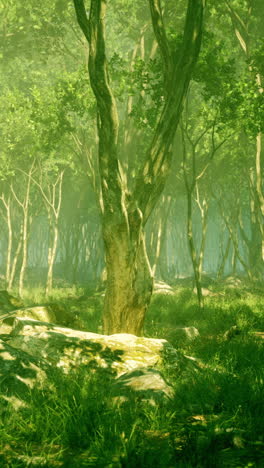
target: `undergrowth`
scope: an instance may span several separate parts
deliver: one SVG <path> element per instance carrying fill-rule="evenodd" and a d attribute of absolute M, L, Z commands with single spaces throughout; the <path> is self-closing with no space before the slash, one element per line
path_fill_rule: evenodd
<path fill-rule="evenodd" d="M 242 290 L 206 298 L 205 308 L 201 312 L 197 307 L 195 298 L 191 291 L 176 287 L 174 296 L 157 295 L 153 298 L 145 326 L 145 336 L 166 338 L 179 350 L 202 361 L 202 371 L 195 376 L 187 371 L 180 378 L 165 376 L 175 389 L 175 397 L 161 406 L 154 406 L 139 400 L 119 405 L 112 397 L 104 377 L 93 374 L 88 377 L 86 372 L 66 376 L 57 371 L 55 385 L 48 389 L 32 389 L 30 404 L 16 411 L 10 406 L 1 406 L 0 435 L 0 466 L 13 468 L 33 466 L 81 468 L 90 466 L 115 468 L 132 467 L 152 468 L 193 467 L 197 468 L 226 467 L 246 468 L 263 466 L 264 454 L 263 427 L 264 416 L 263 397 L 263 366 L 264 358 L 263 341 L 253 333 L 263 331 L 264 299 L 263 294 Z M 74 310 L 78 312 L 83 329 L 96 332 L 101 325 L 102 296 L 85 296 L 84 291 L 78 290 L 64 294 L 55 292 L 48 300 L 53 303 L 63 304 L 68 311 Z M 194 326 L 199 330 L 199 336 L 192 340 L 176 335 L 175 328 Z M 227 340 L 225 332 L 235 325 L 238 331 L 236 335 Z M 37 295 L 27 295 L 27 306 L 39 303 Z"/>

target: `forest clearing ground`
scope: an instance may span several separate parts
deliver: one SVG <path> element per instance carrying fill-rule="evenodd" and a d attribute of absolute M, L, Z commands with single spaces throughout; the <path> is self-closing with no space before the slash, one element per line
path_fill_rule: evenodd
<path fill-rule="evenodd" d="M 247 288 L 226 289 L 214 286 L 225 295 L 207 297 L 204 311 L 198 310 L 192 289 L 175 285 L 175 295 L 154 295 L 145 325 L 145 336 L 156 338 L 165 338 L 186 355 L 195 357 L 203 363 L 202 373 L 195 376 L 183 370 L 180 378 L 170 375 L 164 375 L 175 388 L 175 398 L 162 407 L 153 407 L 139 400 L 132 405 L 115 407 L 100 382 L 75 380 L 64 378 L 53 391 L 44 394 L 32 394 L 32 410 L 24 412 L 23 417 L 19 412 L 10 414 L 7 407 L 2 409 L 2 421 L 0 425 L 0 467 L 44 466 L 48 467 L 67 466 L 72 468 L 93 466 L 114 468 L 129 467 L 212 467 L 261 467 L 264 459 L 263 420 L 263 367 L 264 357 L 263 340 L 253 332 L 264 333 L 264 295 L 261 290 L 251 290 Z M 83 329 L 101 333 L 101 312 L 103 299 L 100 294 L 88 295 L 82 289 L 73 291 L 54 291 L 48 302 L 60 306 L 59 310 L 75 314 L 76 321 Z M 173 336 L 176 328 L 196 326 L 201 335 L 191 340 Z M 39 304 L 41 297 L 28 294 L 27 305 Z M 227 339 L 224 332 L 235 326 L 240 332 Z"/>

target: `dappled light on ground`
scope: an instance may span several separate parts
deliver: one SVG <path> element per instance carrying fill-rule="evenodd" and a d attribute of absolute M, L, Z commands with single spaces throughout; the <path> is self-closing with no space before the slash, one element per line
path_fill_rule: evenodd
<path fill-rule="evenodd" d="M 262 399 L 264 350 L 262 341 L 264 296 L 260 291 L 253 294 L 246 288 L 236 286 L 236 295 L 231 292 L 231 302 L 224 286 L 217 284 L 209 288 L 218 295 L 208 296 L 203 312 L 198 309 L 193 290 L 176 284 L 171 286 L 173 294 L 154 294 L 145 326 L 145 336 L 166 339 L 187 357 L 176 362 L 166 350 L 161 373 L 148 365 L 144 369 L 128 371 L 116 379 L 118 368 L 110 363 L 127 359 L 128 367 L 132 357 L 125 356 L 121 338 L 115 351 L 102 345 L 100 335 L 89 333 L 100 340 L 87 346 L 85 330 L 94 329 L 95 319 L 100 329 L 101 300 L 96 300 L 96 295 L 58 298 L 58 307 L 69 312 L 74 305 L 73 324 L 77 313 L 84 330 L 79 332 L 52 324 L 12 316 L 11 335 L 4 333 L 0 345 L 1 390 L 0 461 L 15 467 L 28 465 L 86 467 L 108 466 L 110 459 L 113 466 L 139 466 L 143 459 L 144 467 L 196 466 L 260 466 L 264 453 L 264 443 L 262 437 L 263 408 Z M 81 367 L 70 366 L 66 374 L 56 365 L 67 356 L 73 363 L 73 357 L 83 363 Z M 25 351 L 20 350 L 23 339 L 41 339 L 43 344 L 33 346 L 25 340 Z M 46 346 L 53 335 L 58 337 L 51 347 Z M 31 354 L 34 349 L 39 350 L 38 359 Z M 101 367 L 97 356 L 108 365 Z M 49 364 L 43 359 L 50 354 Z M 168 395 L 160 400 L 160 392 Z M 131 387 L 136 390 L 131 399 Z M 138 349 L 144 350 L 143 340 Z M 55 295 L 50 301 L 56 305 Z M 116 385 L 108 385 L 112 378 Z M 50 385 L 42 385 L 46 380 Z"/>

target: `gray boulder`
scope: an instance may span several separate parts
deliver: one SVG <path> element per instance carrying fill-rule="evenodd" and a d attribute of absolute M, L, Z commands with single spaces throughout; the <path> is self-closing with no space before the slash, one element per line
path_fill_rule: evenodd
<path fill-rule="evenodd" d="M 153 406 L 157 402 L 163 401 L 165 399 L 173 398 L 174 392 L 171 386 L 166 381 L 158 370 L 150 368 L 140 368 L 130 372 L 127 372 L 116 379 L 112 388 L 112 394 L 117 403 L 122 403 L 130 400 L 131 398 L 143 401 L 149 401 Z"/>
<path fill-rule="evenodd" d="M 213 297 L 218 296 L 218 294 L 206 288 L 202 287 L 201 290 L 203 297 Z M 197 289 L 196 286 L 193 290 L 193 291 L 197 296 Z"/>
<path fill-rule="evenodd" d="M 197 328 L 193 326 L 189 326 L 191 327 L 183 327 L 173 328 L 169 335 L 170 337 L 176 340 L 179 339 L 193 340 L 198 337 L 200 336 L 199 332 Z"/>
<path fill-rule="evenodd" d="M 159 281 L 154 283 L 154 287 L 153 294 L 171 295 L 175 295 L 175 293 L 171 286 L 161 281 Z"/>

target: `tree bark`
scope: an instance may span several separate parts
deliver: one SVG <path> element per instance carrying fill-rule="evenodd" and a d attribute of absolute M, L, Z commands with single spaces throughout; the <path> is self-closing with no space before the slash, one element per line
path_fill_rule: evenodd
<path fill-rule="evenodd" d="M 142 232 L 140 242 L 135 241 L 134 249 L 127 241 L 126 236 L 115 232 L 112 228 L 109 236 L 105 234 L 106 248 L 107 288 L 106 292 L 104 314 L 103 318 L 104 330 L 105 334 L 126 332 L 140 335 L 142 331 L 147 306 L 149 304 L 152 292 L 152 275 L 145 248 L 145 240 Z"/>
<path fill-rule="evenodd" d="M 24 219 L 23 220 L 22 246 L 22 262 L 19 279 L 19 294 L 22 298 L 24 286 L 24 280 L 25 272 L 27 264 L 28 250 L 28 231 L 29 217 L 28 213 L 29 207 L 29 198 L 30 182 L 30 178 L 28 181 L 26 197 L 23 212 Z"/>
<path fill-rule="evenodd" d="M 219 201 L 220 212 L 222 217 L 224 221 L 233 245 L 232 270 L 236 271 L 237 266 L 236 264 L 237 258 L 243 267 L 247 275 L 250 280 L 252 279 L 252 274 L 247 264 L 240 253 L 236 230 L 230 221 L 230 220 L 225 214 L 220 202 Z M 236 225 L 237 226 L 238 224 L 238 216 L 237 214 Z"/>
<path fill-rule="evenodd" d="M 187 195 L 187 236 L 191 259 L 193 267 L 195 284 L 197 293 L 198 304 L 201 309 L 204 305 L 203 294 L 202 296 L 201 278 L 199 266 L 199 262 L 197 259 L 196 251 L 193 237 L 192 214 L 192 192 L 188 190 Z"/>
<path fill-rule="evenodd" d="M 231 243 L 231 238 L 229 235 L 228 240 L 225 249 L 223 253 L 220 265 L 218 269 L 217 275 L 217 279 L 221 279 L 222 278 L 224 273 L 225 267 L 229 254 Z"/>
<path fill-rule="evenodd" d="M 12 289 L 14 282 L 16 272 L 17 264 L 20 254 L 22 247 L 23 227 L 23 220 L 21 224 L 20 232 L 17 243 L 17 245 L 14 256 L 12 261 L 12 265 L 11 267 L 9 280 L 8 284 L 8 288 L 9 290 Z"/>
<path fill-rule="evenodd" d="M 56 219 L 55 220 L 53 226 L 51 227 L 52 233 L 52 241 L 49 247 L 48 252 L 48 270 L 46 284 L 45 294 L 47 295 L 51 292 L 53 285 L 53 270 L 56 256 L 58 241 L 58 223 Z"/>

